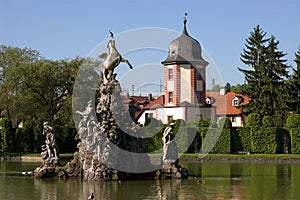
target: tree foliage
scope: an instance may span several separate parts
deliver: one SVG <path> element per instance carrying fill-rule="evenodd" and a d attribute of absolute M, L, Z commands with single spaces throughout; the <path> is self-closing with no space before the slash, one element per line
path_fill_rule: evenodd
<path fill-rule="evenodd" d="M 30 119 L 39 122 L 46 121 L 52 121 L 58 118 L 62 120 L 67 124 L 72 124 L 71 109 L 71 98 L 73 90 L 73 86 L 78 69 L 83 60 L 78 58 L 71 60 L 66 59 L 55 61 L 42 58 L 38 52 L 27 48 L 23 49 L 4 46 L 0 46 L 0 99 L 1 110 L 6 110 L 9 119 L 16 125 L 20 122 Z"/>
<path fill-rule="evenodd" d="M 273 36 L 266 38 L 266 34 L 258 24 L 254 29 L 246 40 L 245 47 L 241 56 L 241 61 L 246 65 L 253 69 L 244 69 L 238 68 L 245 76 L 246 85 L 242 89 L 242 94 L 251 98 L 250 103 L 244 106 L 246 113 L 257 113 L 263 116 L 267 115 L 271 116 L 275 115 L 279 118 L 284 118 L 287 112 L 284 93 L 285 89 L 284 84 L 285 79 L 288 78 L 288 69 L 289 67 L 286 63 L 285 55 L 287 55 L 278 49 L 279 41 L 276 41 L 275 37 Z"/>
<path fill-rule="evenodd" d="M 242 93 L 242 88 L 245 86 L 243 85 L 237 84 L 233 86 L 231 86 L 230 91 L 233 92 L 238 93 L 238 94 Z"/>
<path fill-rule="evenodd" d="M 291 77 L 287 82 L 287 96 L 288 96 L 287 100 L 287 104 L 289 108 L 290 111 L 300 114 L 300 45 L 298 49 L 298 50 L 295 54 L 295 58 L 296 68 L 293 69 L 293 73 Z"/>

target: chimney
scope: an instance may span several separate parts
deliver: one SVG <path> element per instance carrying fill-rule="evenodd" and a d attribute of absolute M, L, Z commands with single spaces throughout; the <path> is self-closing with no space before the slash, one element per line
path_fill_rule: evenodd
<path fill-rule="evenodd" d="M 150 92 L 148 95 L 148 100 L 151 101 L 152 99 L 152 94 Z"/>
<path fill-rule="evenodd" d="M 220 91 L 220 95 L 223 96 L 226 94 L 225 88 L 221 88 Z"/>

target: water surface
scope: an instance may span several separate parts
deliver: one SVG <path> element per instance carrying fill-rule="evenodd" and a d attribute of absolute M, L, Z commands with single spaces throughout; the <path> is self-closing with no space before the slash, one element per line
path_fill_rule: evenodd
<path fill-rule="evenodd" d="M 78 178 L 74 178 L 65 180 L 55 179 L 35 179 L 29 176 L 22 176 L 20 172 L 30 170 L 40 165 L 40 163 L 0 162 L 0 199 L 11 200 L 25 199 L 26 200 L 65 200 L 69 199 L 74 200 L 81 200 L 86 199 L 93 191 L 95 195 L 95 199 L 103 200 L 126 199 L 226 199 L 299 199 L 300 195 L 300 164 L 279 164 L 269 163 L 265 164 L 257 163 L 180 163 L 187 168 L 193 176 L 184 180 L 150 180 L 136 181 L 110 182 L 102 182 L 84 181 Z"/>

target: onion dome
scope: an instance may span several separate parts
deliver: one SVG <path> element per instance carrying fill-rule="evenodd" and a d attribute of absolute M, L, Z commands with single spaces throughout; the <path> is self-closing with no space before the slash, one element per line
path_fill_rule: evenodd
<path fill-rule="evenodd" d="M 208 62 L 203 59 L 202 56 L 202 49 L 200 43 L 189 35 L 186 28 L 187 19 L 184 16 L 184 28 L 182 34 L 177 38 L 172 41 L 171 42 L 169 46 L 168 57 L 161 63 L 165 65 L 176 64 L 200 64 L 206 66 L 208 65 Z"/>

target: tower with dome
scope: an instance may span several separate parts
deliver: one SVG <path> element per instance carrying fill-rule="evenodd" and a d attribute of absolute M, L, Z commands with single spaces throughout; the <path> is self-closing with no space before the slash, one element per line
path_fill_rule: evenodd
<path fill-rule="evenodd" d="M 216 114 L 215 106 L 214 107 L 205 103 L 206 93 L 206 68 L 209 64 L 202 56 L 202 49 L 200 44 L 197 40 L 190 36 L 187 30 L 187 20 L 184 16 L 183 25 L 183 31 L 179 37 L 170 42 L 167 57 L 162 63 L 164 70 L 164 95 L 158 98 L 159 101 L 150 103 L 151 107 L 146 105 L 139 117 L 138 121 L 143 124 L 149 115 L 150 116 L 162 121 L 164 124 L 173 119 L 182 119 L 186 121 L 196 119 L 210 119 L 215 120 Z"/>

